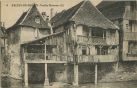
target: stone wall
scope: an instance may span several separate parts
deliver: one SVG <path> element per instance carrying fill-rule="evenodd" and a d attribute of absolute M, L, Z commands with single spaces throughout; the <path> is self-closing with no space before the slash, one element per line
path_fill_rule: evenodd
<path fill-rule="evenodd" d="M 122 62 L 117 66 L 119 66 L 117 72 L 116 69 L 116 63 L 98 63 L 98 82 L 109 82 L 126 81 L 130 81 L 137 80 L 137 62 Z M 73 84 L 74 77 L 73 64 L 48 64 L 48 75 L 50 83 L 55 82 L 59 82 Z M 95 64 L 91 63 L 86 63 L 84 64 L 79 64 L 79 82 L 80 84 L 87 83 L 94 83 L 95 77 Z M 44 73 L 44 64 L 41 71 Z M 38 73 L 38 76 L 42 78 L 43 76 L 44 78 L 44 74 L 43 73 L 41 77 Z"/>
<path fill-rule="evenodd" d="M 17 79 L 22 79 L 22 63 L 20 57 L 20 46 L 17 44 L 9 46 L 10 50 L 9 48 L 8 53 L 10 60 L 10 74 L 9 75 L 14 78 Z"/>
<path fill-rule="evenodd" d="M 116 71 L 116 63 L 99 63 L 98 66 L 98 82 L 109 82 L 124 81 L 128 81 L 137 80 L 137 62 L 121 62 L 123 63 L 119 63 L 118 71 Z M 73 83 L 74 77 L 73 64 L 66 64 L 68 65 L 60 64 L 49 64 L 48 67 L 48 74 L 50 82 L 60 82 L 72 84 Z M 94 83 L 95 77 L 95 64 L 91 63 L 86 63 L 84 64 L 79 64 L 79 82 L 80 84 L 87 83 Z"/>
<path fill-rule="evenodd" d="M 100 80 L 98 81 L 101 82 L 109 82 L 124 81 L 130 81 L 137 80 L 137 62 L 121 62 L 120 64 L 119 62 L 119 67 L 117 72 L 116 73 L 114 69 Z"/>

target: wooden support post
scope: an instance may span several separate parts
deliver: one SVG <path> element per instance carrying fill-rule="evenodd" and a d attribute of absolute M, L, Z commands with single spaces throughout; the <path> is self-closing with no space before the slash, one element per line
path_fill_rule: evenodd
<path fill-rule="evenodd" d="M 46 41 L 45 43 L 45 53 L 44 51 L 45 55 L 45 60 L 47 60 L 46 55 L 47 57 L 46 52 Z"/>
<path fill-rule="evenodd" d="M 65 70 L 65 82 L 68 83 L 68 68 L 69 68 L 67 63 L 64 64 Z"/>
<path fill-rule="evenodd" d="M 28 64 L 26 62 L 25 64 L 24 68 L 25 66 L 25 71 L 24 78 L 25 86 L 28 86 Z"/>
<path fill-rule="evenodd" d="M 99 46 L 100 52 L 99 54 L 101 55 L 103 53 L 101 53 L 103 46 Z"/>
<path fill-rule="evenodd" d="M 49 84 L 48 73 L 47 68 L 48 70 L 47 65 L 47 63 L 45 63 L 45 79 L 44 86 L 49 86 Z"/>
<path fill-rule="evenodd" d="M 105 30 L 104 32 L 103 30 L 103 40 L 105 36 L 104 35 Z"/>
<path fill-rule="evenodd" d="M 117 60 L 115 67 L 115 72 L 119 71 L 118 70 L 118 66 L 119 62 Z"/>
<path fill-rule="evenodd" d="M 79 80 L 78 76 L 79 78 L 78 73 L 78 64 L 74 64 L 74 80 L 73 84 L 74 86 L 78 86 L 79 84 Z"/>
<path fill-rule="evenodd" d="M 97 77 L 98 79 L 97 75 L 98 77 L 97 73 L 98 75 L 97 70 L 97 62 L 95 65 L 95 84 L 97 84 Z"/>
<path fill-rule="evenodd" d="M 24 62 L 26 59 L 26 53 L 25 48 L 27 47 L 22 47 L 22 57 Z"/>

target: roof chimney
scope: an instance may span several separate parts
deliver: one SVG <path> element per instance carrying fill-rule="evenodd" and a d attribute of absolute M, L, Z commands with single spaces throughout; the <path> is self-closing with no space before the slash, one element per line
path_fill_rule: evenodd
<path fill-rule="evenodd" d="M 43 12 L 41 13 L 44 20 L 46 21 L 47 17 L 46 12 Z"/>
<path fill-rule="evenodd" d="M 53 13 L 54 15 L 53 10 L 55 9 L 51 8 L 50 11 L 50 18 L 51 18 L 54 16 Z"/>
<path fill-rule="evenodd" d="M 46 21 L 47 22 L 49 27 L 50 27 L 50 34 L 53 34 L 53 31 L 52 26 L 49 19 L 49 16 L 47 16 Z"/>

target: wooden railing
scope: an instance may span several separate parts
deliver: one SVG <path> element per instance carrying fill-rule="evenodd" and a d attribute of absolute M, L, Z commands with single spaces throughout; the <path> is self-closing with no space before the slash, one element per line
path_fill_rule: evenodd
<path fill-rule="evenodd" d="M 107 38 L 99 37 L 92 37 L 92 43 L 97 44 L 107 44 L 106 39 Z"/>
<path fill-rule="evenodd" d="M 94 59 L 92 55 L 79 55 L 78 58 L 78 63 L 87 62 L 94 62 Z"/>
<path fill-rule="evenodd" d="M 126 53 L 128 54 L 123 54 L 123 61 L 137 61 L 137 54 L 136 54 Z"/>
<path fill-rule="evenodd" d="M 73 62 L 73 57 L 72 56 L 60 55 L 56 55 L 50 54 L 52 55 L 47 55 L 46 58 L 46 60 L 51 60 L 58 61 L 62 61 Z"/>
<path fill-rule="evenodd" d="M 117 61 L 117 57 L 114 55 L 93 55 L 95 56 L 91 55 L 81 55 L 80 57 L 79 55 L 78 62 L 78 63 L 89 62 L 99 63 L 100 62 L 113 62 Z"/>
<path fill-rule="evenodd" d="M 111 38 L 106 38 L 94 36 L 90 37 L 92 36 L 86 36 L 78 35 L 77 38 L 77 42 L 80 43 L 84 43 L 88 44 L 86 43 L 97 45 L 107 45 L 105 44 L 110 45 L 116 45 L 120 43 L 117 41 L 120 41 L 115 39 L 117 38 L 113 38 L 109 39 Z"/>
<path fill-rule="evenodd" d="M 124 40 L 137 40 L 137 32 L 125 32 L 124 35 Z"/>
<path fill-rule="evenodd" d="M 118 57 L 115 55 L 96 55 L 95 54 L 94 59 L 98 59 L 95 61 L 100 62 L 114 62 L 118 60 Z"/>
<path fill-rule="evenodd" d="M 84 36 L 78 35 L 77 38 L 77 42 L 80 43 L 88 43 L 97 44 L 101 44 L 105 43 L 106 45 L 106 39 L 101 37 L 96 37 Z"/>
<path fill-rule="evenodd" d="M 45 60 L 45 56 L 44 53 L 25 53 L 25 59 L 28 60 Z"/>
<path fill-rule="evenodd" d="M 77 58 L 76 62 L 80 63 L 87 62 L 113 62 L 117 61 L 117 57 L 114 55 L 77 55 L 78 58 Z M 51 54 L 50 55 L 46 55 L 46 60 L 49 61 L 60 61 L 73 62 L 71 63 L 75 62 L 74 57 L 72 56 L 59 55 L 55 55 Z M 25 60 L 35 61 L 40 60 L 45 60 L 45 58 L 44 53 L 26 53 L 25 55 L 25 57 L 26 55 Z"/>
<path fill-rule="evenodd" d="M 46 60 L 45 58 L 45 54 L 43 53 L 25 53 L 25 60 L 45 60 L 58 61 L 62 61 L 73 62 L 73 57 L 71 56 L 60 55 L 56 55 L 50 54 L 46 55 Z"/>

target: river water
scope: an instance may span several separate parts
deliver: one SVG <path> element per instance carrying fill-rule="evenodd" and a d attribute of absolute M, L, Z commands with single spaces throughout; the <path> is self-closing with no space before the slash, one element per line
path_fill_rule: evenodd
<path fill-rule="evenodd" d="M 7 81 L 2 82 L 2 87 L 1 88 L 137 88 L 137 81 L 126 82 L 122 82 L 108 83 L 99 83 L 96 85 L 95 85 L 92 83 L 85 84 L 81 84 L 77 87 L 76 86 L 68 85 L 55 84 L 51 86 L 44 86 L 41 84 L 30 84 L 29 87 L 24 87 L 22 83 L 17 83 L 19 82 L 15 83 L 17 82 L 12 82 L 12 83 L 6 80 Z"/>

